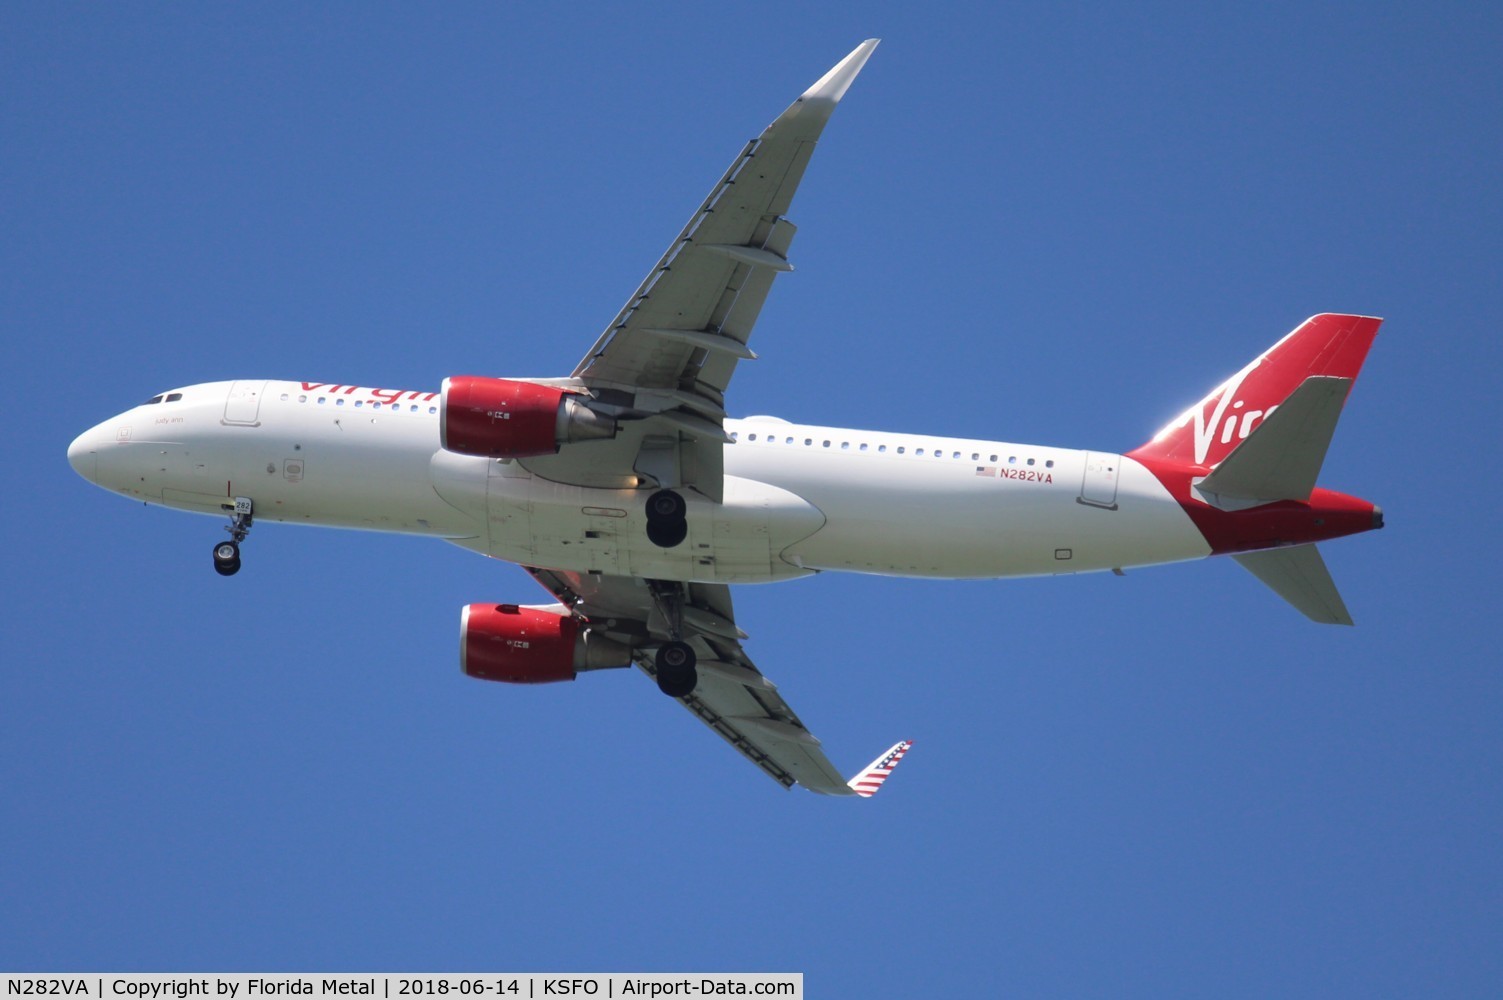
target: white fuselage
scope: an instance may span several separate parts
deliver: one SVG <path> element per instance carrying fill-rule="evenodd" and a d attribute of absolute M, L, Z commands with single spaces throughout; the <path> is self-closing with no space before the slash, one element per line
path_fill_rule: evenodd
<path fill-rule="evenodd" d="M 645 537 L 644 489 L 597 489 L 553 482 L 531 472 L 528 463 L 458 455 L 439 448 L 438 394 L 259 380 L 197 384 L 103 422 L 77 439 L 68 454 L 79 472 L 104 488 L 168 507 L 223 516 L 240 496 L 253 499 L 256 519 L 432 535 L 507 561 L 555 569 L 720 583 L 766 582 L 830 570 L 922 577 L 973 578 L 1070 573 L 1193 559 L 1210 554 L 1206 540 L 1157 479 L 1137 462 L 1119 455 L 977 440 L 799 425 L 767 417 L 725 421 L 734 441 L 724 447 L 725 495 L 720 503 L 689 493 L 689 538 L 671 550 L 657 547 Z"/>

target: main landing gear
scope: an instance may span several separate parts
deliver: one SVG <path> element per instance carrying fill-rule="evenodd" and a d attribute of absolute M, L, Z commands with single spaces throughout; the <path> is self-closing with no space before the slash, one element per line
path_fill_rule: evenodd
<path fill-rule="evenodd" d="M 680 494 L 670 489 L 660 489 L 649 497 L 646 504 L 647 536 L 652 543 L 663 548 L 672 548 L 683 542 L 687 535 L 686 502 Z"/>
<path fill-rule="evenodd" d="M 690 695 L 697 685 L 696 654 L 692 647 L 682 640 L 682 610 L 686 595 L 685 585 L 666 581 L 649 581 L 650 590 L 659 611 L 666 622 L 670 638 L 658 648 L 654 658 L 656 678 L 660 690 L 669 697 L 680 698 Z"/>
<path fill-rule="evenodd" d="M 241 561 L 239 545 L 247 536 L 252 525 L 253 503 L 250 498 L 237 497 L 231 519 L 231 524 L 224 529 L 232 536 L 230 541 L 217 543 L 213 549 L 213 562 L 216 572 L 223 576 L 231 576 L 238 572 L 241 567 Z"/>
<path fill-rule="evenodd" d="M 665 694 L 674 698 L 685 697 L 692 693 L 697 684 L 696 656 L 691 646 L 679 640 L 672 640 L 659 647 L 655 657 L 656 677 L 659 688 Z"/>

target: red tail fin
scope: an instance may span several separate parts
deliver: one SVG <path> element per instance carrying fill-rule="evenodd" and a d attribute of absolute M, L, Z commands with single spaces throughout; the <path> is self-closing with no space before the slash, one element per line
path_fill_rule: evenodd
<path fill-rule="evenodd" d="M 1323 314 L 1310 318 L 1130 454 L 1134 456 L 1206 467 L 1220 463 L 1250 432 L 1312 374 L 1355 379 L 1378 330 L 1381 319 L 1351 315 Z"/>

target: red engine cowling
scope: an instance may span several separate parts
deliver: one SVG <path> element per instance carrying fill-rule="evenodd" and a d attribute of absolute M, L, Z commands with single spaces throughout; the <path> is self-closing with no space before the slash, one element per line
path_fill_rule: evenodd
<path fill-rule="evenodd" d="M 528 382 L 472 376 L 455 376 L 444 380 L 439 411 L 442 448 L 462 454 L 501 458 L 521 458 L 553 454 L 566 442 L 614 437 L 617 421 L 593 412 L 565 389 Z"/>
<path fill-rule="evenodd" d="M 460 657 L 462 672 L 477 679 L 527 684 L 574 680 L 578 671 L 630 664 L 629 648 L 581 628 L 577 619 L 545 609 L 524 607 L 512 604 L 471 604 L 462 610 Z"/>

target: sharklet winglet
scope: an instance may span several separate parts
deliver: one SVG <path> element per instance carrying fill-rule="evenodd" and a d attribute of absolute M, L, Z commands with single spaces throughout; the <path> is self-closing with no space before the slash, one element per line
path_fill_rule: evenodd
<path fill-rule="evenodd" d="M 866 798 L 873 797 L 913 745 L 911 740 L 902 740 L 892 746 L 849 780 L 848 785 L 857 795 Z"/>

